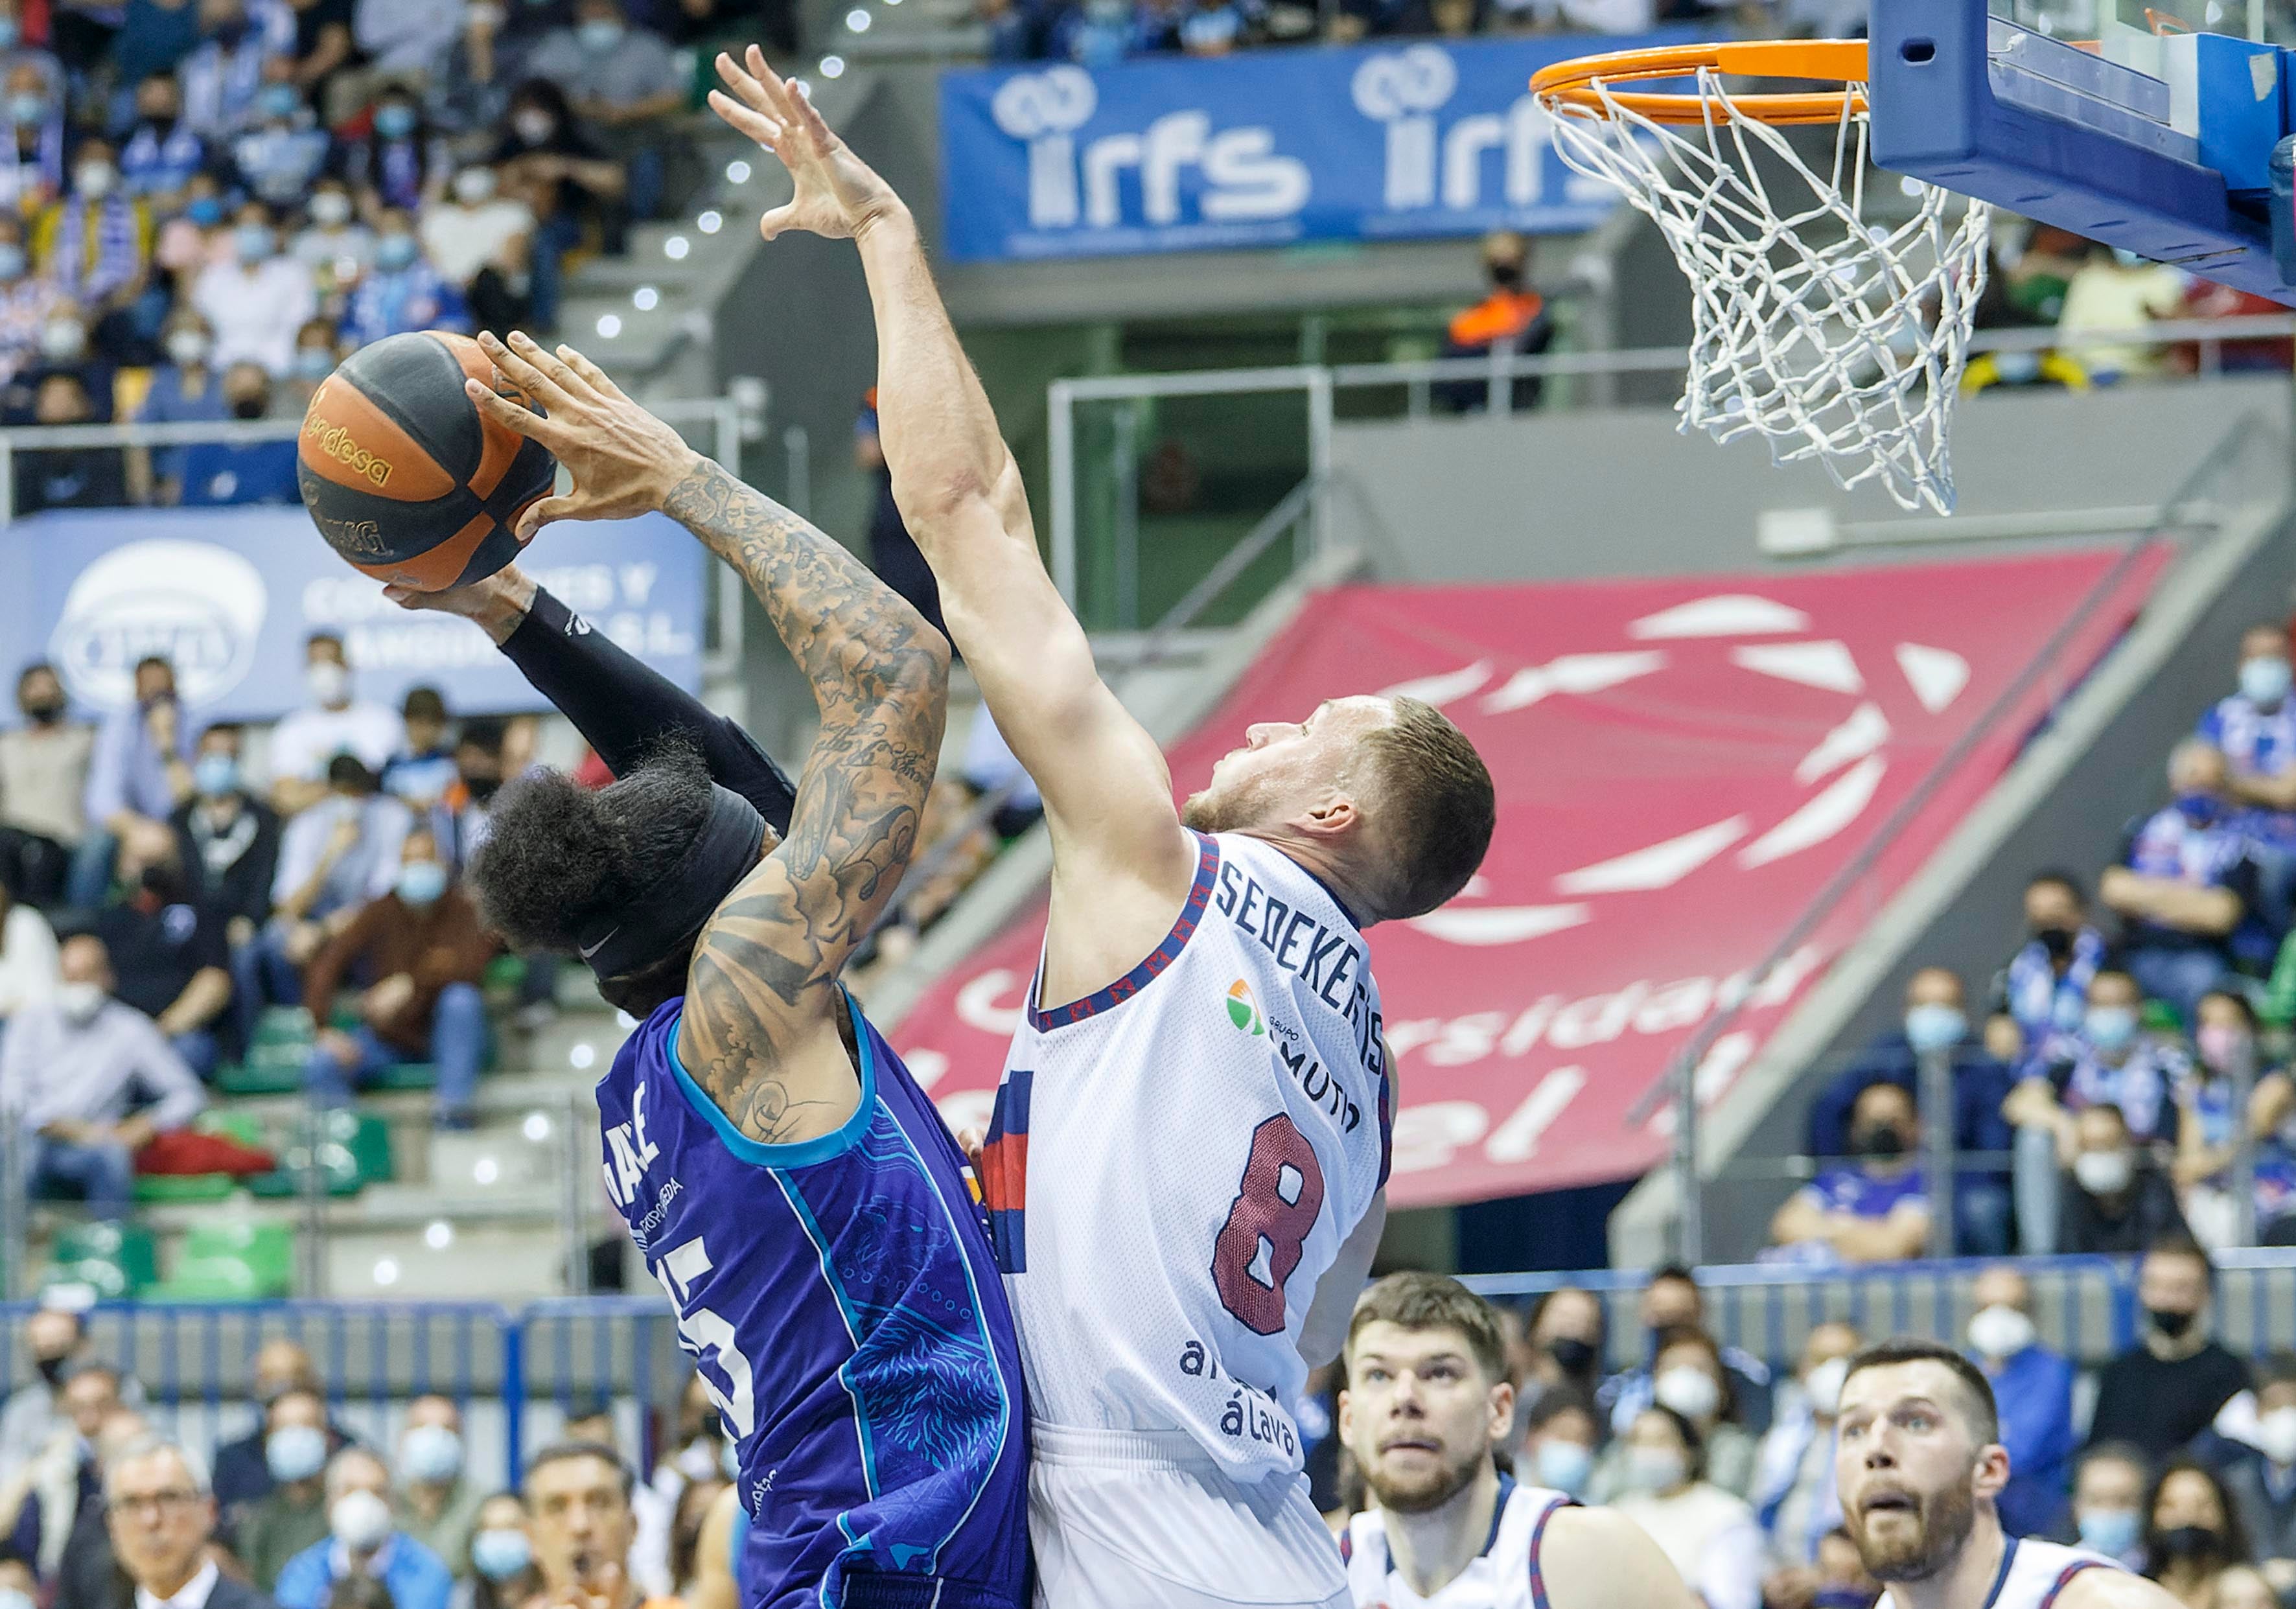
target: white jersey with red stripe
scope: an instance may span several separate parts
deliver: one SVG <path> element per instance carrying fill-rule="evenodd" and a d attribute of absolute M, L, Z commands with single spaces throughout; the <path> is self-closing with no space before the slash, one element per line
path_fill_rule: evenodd
<path fill-rule="evenodd" d="M 2053 1609 L 2064 1587 L 2081 1572 L 2091 1569 L 2126 1570 L 2117 1560 L 2084 1549 L 2027 1538 L 2007 1539 L 2004 1557 L 1982 1609 Z M 1875 1609 L 1897 1609 L 1891 1594 L 1885 1590 Z"/>
<path fill-rule="evenodd" d="M 1289 1408 L 1306 1382 L 1299 1335 L 1317 1284 L 1386 1181 L 1390 1123 L 1378 998 L 1362 932 L 1324 884 L 1276 849 L 1243 835 L 1197 836 L 1199 870 L 1181 914 L 1161 946 L 1122 980 L 1079 1002 L 1043 1009 L 1041 967 L 1004 1075 L 981 1165 L 983 1193 L 1019 1333 L 1034 1422 L 1083 1432 L 1185 1433 L 1225 1477 L 1244 1487 L 1300 1470 L 1303 1449 Z"/>
<path fill-rule="evenodd" d="M 1574 1501 L 1561 1491 L 1518 1485 L 1503 1474 L 1490 1535 L 1484 1549 L 1462 1572 L 1431 1596 L 1421 1597 L 1392 1565 L 1383 1513 L 1375 1506 L 1352 1516 L 1341 1543 L 1354 1609 L 1549 1609 L 1539 1551 L 1550 1517 Z"/>

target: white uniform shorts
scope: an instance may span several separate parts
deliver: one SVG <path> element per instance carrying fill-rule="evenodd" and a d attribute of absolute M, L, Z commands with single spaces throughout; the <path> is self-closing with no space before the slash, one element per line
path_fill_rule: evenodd
<path fill-rule="evenodd" d="M 1336 1539 L 1312 1505 L 1305 1475 L 1271 1480 L 1251 1488 L 1237 1485 L 1186 1433 L 1118 1433 L 1065 1429 L 1032 1425 L 1029 1513 L 1037 1580 L 1036 1609 L 1349 1609 L 1350 1599 Z"/>

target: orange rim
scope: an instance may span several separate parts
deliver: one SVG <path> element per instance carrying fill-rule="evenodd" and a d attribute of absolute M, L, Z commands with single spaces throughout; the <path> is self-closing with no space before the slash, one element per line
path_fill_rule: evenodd
<path fill-rule="evenodd" d="M 1611 88 L 1610 100 L 1627 111 L 1661 124 L 1695 124 L 1736 112 L 1772 126 L 1831 124 L 1867 110 L 1862 86 L 1867 72 L 1867 46 L 1862 40 L 1764 41 L 1652 47 L 1573 59 L 1542 69 L 1529 80 L 1530 92 L 1549 110 L 1607 118 L 1610 106 L 1594 86 L 1599 82 Z M 1843 84 L 1841 91 L 1732 94 L 1726 107 L 1696 93 L 1618 93 L 1614 86 L 1625 82 L 1690 77 L 1702 70 L 1739 77 L 1831 80 Z"/>

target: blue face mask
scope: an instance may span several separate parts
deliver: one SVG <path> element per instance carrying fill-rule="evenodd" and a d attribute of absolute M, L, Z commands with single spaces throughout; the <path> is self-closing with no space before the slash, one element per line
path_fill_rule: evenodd
<path fill-rule="evenodd" d="M 410 235 L 386 235 L 380 240 L 374 251 L 377 267 L 388 272 L 403 270 L 413 264 L 417 255 L 417 242 Z"/>
<path fill-rule="evenodd" d="M 498 1583 L 509 1580 L 526 1570 L 531 1559 L 531 1546 L 524 1531 L 513 1530 L 481 1530 L 472 1539 L 472 1562 L 479 1572 L 488 1580 Z"/>
<path fill-rule="evenodd" d="M 272 84 L 263 88 L 258 100 L 259 109 L 267 118 L 291 118 L 301 106 L 300 97 L 293 86 L 286 84 Z"/>
<path fill-rule="evenodd" d="M 409 862 L 400 868 L 396 883 L 396 891 L 402 903 L 419 907 L 426 907 L 436 901 L 445 891 L 448 880 L 446 868 L 435 861 Z"/>
<path fill-rule="evenodd" d="M 412 134 L 415 128 L 417 119 L 414 109 L 403 103 L 391 103 L 379 109 L 374 115 L 374 126 L 377 132 L 387 139 L 402 139 Z"/>
<path fill-rule="evenodd" d="M 1959 1043 L 1968 1030 L 1966 1014 L 1956 1007 L 1939 1003 L 1926 1003 L 1908 1008 L 1903 1023 L 1909 1044 L 1917 1055 L 1946 1050 Z"/>
<path fill-rule="evenodd" d="M 335 361 L 332 353 L 324 348 L 299 348 L 294 354 L 294 370 L 299 377 L 313 381 L 324 379 L 334 370 Z"/>
<path fill-rule="evenodd" d="M 2267 708 L 2278 705 L 2290 693 L 2292 682 L 2292 669 L 2289 660 L 2280 657 L 2265 657 L 2244 661 L 2240 667 L 2239 683 L 2242 694 L 2251 703 Z"/>
<path fill-rule="evenodd" d="M 2134 1008 L 2122 1006 L 2091 1006 L 2084 1015 L 2084 1028 L 2087 1037 L 2098 1050 L 2111 1055 L 2124 1050 L 2135 1040 L 2138 1024 L 2137 1014 Z"/>
<path fill-rule="evenodd" d="M 219 223 L 222 217 L 222 205 L 218 197 L 202 196 L 192 200 L 185 208 L 185 216 L 193 224 L 201 227 L 211 227 Z"/>
<path fill-rule="evenodd" d="M 2192 793 L 2181 796 L 2176 801 L 2176 807 L 2190 824 L 2197 827 L 2211 826 L 2220 821 L 2227 814 L 2223 801 L 2211 794 Z"/>
<path fill-rule="evenodd" d="M 0 50 L 13 50 L 20 41 L 20 24 L 15 17 L 0 17 Z"/>
<path fill-rule="evenodd" d="M 2092 1550 L 2116 1558 L 2128 1552 L 2136 1544 L 2140 1530 L 2138 1512 L 2132 1508 L 2096 1508 L 2080 1514 L 2077 1522 L 2081 1544 Z"/>
<path fill-rule="evenodd" d="M 586 49 L 601 52 L 611 49 L 620 42 L 625 28 L 621 22 L 610 19 L 593 19 L 580 23 L 576 31 L 578 41 Z"/>
<path fill-rule="evenodd" d="M 238 226 L 234 232 L 234 246 L 237 256 L 244 263 L 256 263 L 270 256 L 273 250 L 273 239 L 269 229 L 259 224 L 245 224 Z"/>
<path fill-rule="evenodd" d="M 38 124 L 45 120 L 49 112 L 49 102 L 45 96 L 32 91 L 11 94 L 6 102 L 12 121 L 20 126 Z"/>
<path fill-rule="evenodd" d="M 239 785 L 240 773 L 236 760 L 226 755 L 209 755 L 201 758 L 194 768 L 194 780 L 199 792 L 208 797 L 218 797 L 235 792 Z"/>
<path fill-rule="evenodd" d="M 1540 1485 L 1576 1497 L 1584 1493 L 1594 1466 L 1593 1450 L 1574 1442 L 1551 1439 L 1540 1441 L 1536 1458 L 1536 1478 Z"/>
<path fill-rule="evenodd" d="M 20 278 L 26 270 L 27 263 L 26 254 L 21 247 L 12 244 L 0 244 L 0 280 L 12 281 Z"/>
<path fill-rule="evenodd" d="M 307 1425 L 289 1425 L 268 1434 L 265 1448 L 266 1467 L 275 1482 L 302 1481 L 317 1474 L 327 1462 L 327 1438 L 321 1430 Z"/>

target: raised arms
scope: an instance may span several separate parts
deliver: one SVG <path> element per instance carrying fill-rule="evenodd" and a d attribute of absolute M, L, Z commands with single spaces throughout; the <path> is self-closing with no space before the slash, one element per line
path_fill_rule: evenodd
<path fill-rule="evenodd" d="M 1063 930 L 1063 886 L 1092 890 L 1091 932 L 1064 932 L 1055 965 L 1073 960 L 1078 948 L 1105 933 L 1115 958 L 1103 978 L 1047 978 L 1047 989 L 1086 993 L 1130 967 L 1168 926 L 1193 876 L 1195 853 L 1177 819 L 1168 773 L 1155 743 L 1100 679 L 1083 631 L 1042 564 L 1017 471 L 979 381 L 960 346 L 931 279 L 913 219 L 897 195 L 828 128 L 808 102 L 773 74 L 753 46 L 745 63 L 718 58 L 726 90 L 711 95 L 719 116 L 772 151 L 791 172 L 795 199 L 760 219 L 766 238 L 797 229 L 856 240 L 869 283 L 879 343 L 879 434 L 903 519 L 938 579 L 945 616 L 1002 732 L 1042 792 L 1055 847 L 1054 929 Z M 1133 888 L 1147 892 L 1139 922 L 1128 921 L 1123 896 Z"/>
<path fill-rule="evenodd" d="M 914 611 L 821 532 L 698 455 L 569 347 L 554 357 L 521 335 L 509 347 L 481 338 L 497 367 L 549 411 L 545 420 L 474 384 L 473 399 L 492 416 L 549 446 L 575 478 L 573 495 L 545 500 L 525 517 L 528 529 L 553 518 L 611 518 L 659 508 L 742 573 L 813 687 L 822 723 L 800 780 L 788 836 L 726 897 L 703 930 L 690 970 L 679 1051 L 689 1072 L 745 1137 L 771 1145 L 803 1140 L 832 1130 L 854 1110 L 857 1088 L 838 1027 L 836 974 L 895 889 L 911 850 L 943 736 L 948 646 Z"/>

